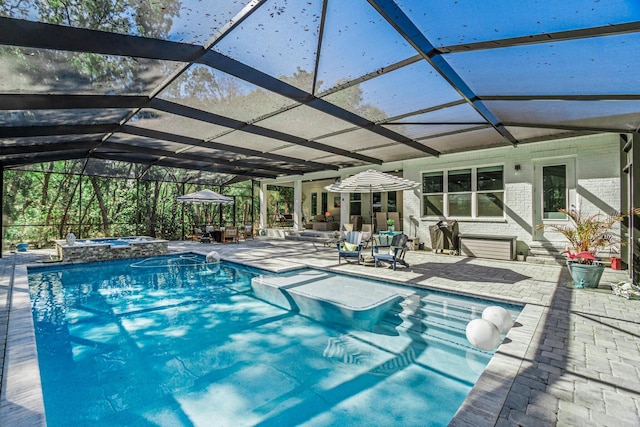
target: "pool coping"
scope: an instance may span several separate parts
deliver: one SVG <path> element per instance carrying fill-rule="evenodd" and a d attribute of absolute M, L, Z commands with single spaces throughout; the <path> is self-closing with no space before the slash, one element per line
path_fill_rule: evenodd
<path fill-rule="evenodd" d="M 14 268 L 8 322 L 8 329 L 2 385 L 2 394 L 0 398 L 0 425 L 13 426 L 46 426 L 46 422 L 33 319 L 32 315 L 28 281 L 27 265 L 16 265 Z"/>
<path fill-rule="evenodd" d="M 15 265 L 9 315 L 7 343 L 3 376 L 2 393 L 0 397 L 0 425 L 23 426 L 46 426 L 46 420 L 31 307 L 28 280 L 28 267 L 45 267 L 41 264 Z M 546 310 L 544 306 L 535 304 L 516 302 L 506 299 L 491 298 L 482 295 L 413 283 L 401 283 L 389 279 L 373 279 L 401 286 L 449 292 L 483 299 L 509 303 L 524 306 L 514 326 L 508 333 L 485 369 L 450 422 L 449 426 L 493 426 L 497 424 L 501 409 L 505 404 L 510 390 L 520 369 L 525 362 L 539 324 Z M 289 268 L 270 269 L 256 263 L 240 262 L 232 258 L 222 260 L 279 273 L 304 268 L 321 268 L 299 265 Z M 198 251 L 184 251 L 205 255 Z M 350 274 L 344 271 L 336 271 L 341 274 Z"/>

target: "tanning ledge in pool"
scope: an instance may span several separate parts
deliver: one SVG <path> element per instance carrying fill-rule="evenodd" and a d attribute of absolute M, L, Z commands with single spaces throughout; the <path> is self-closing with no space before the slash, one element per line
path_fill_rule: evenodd
<path fill-rule="evenodd" d="M 354 278 L 337 277 L 333 274 L 316 271 L 306 272 L 283 276 L 271 276 L 265 275 L 253 278 L 251 284 L 255 295 L 259 298 L 274 305 L 293 311 L 322 322 L 330 322 L 352 326 L 364 329 L 371 329 L 393 305 L 401 301 L 405 297 L 396 290 L 383 284 Z"/>

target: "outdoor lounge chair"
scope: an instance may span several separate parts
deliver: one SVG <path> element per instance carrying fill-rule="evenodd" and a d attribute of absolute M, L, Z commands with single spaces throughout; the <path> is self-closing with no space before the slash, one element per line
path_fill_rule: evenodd
<path fill-rule="evenodd" d="M 403 227 L 402 223 L 400 219 L 400 214 L 397 212 L 388 212 L 387 215 L 387 220 L 389 220 L 390 219 L 394 221 L 394 230 L 397 231 L 402 231 Z"/>
<path fill-rule="evenodd" d="M 362 233 L 362 237 L 363 247 L 366 248 L 372 240 L 373 234 L 372 229 L 372 225 L 370 224 L 363 224 L 362 227 L 361 231 Z"/>
<path fill-rule="evenodd" d="M 379 233 L 381 231 L 387 230 L 387 213 L 385 212 L 376 212 L 375 217 L 375 231 Z"/>
<path fill-rule="evenodd" d="M 214 235 L 215 231 L 215 227 L 213 226 L 206 226 L 204 232 L 200 237 L 199 241 L 202 243 L 211 243 L 212 241 L 216 241 L 216 239 Z"/>
<path fill-rule="evenodd" d="M 254 238 L 253 233 L 253 225 L 251 224 L 245 224 L 243 228 L 240 229 L 240 235 L 239 237 L 244 239 L 245 240 L 252 239 Z"/>
<path fill-rule="evenodd" d="M 358 263 L 360 263 L 360 253 L 362 249 L 362 232 L 353 232 L 353 231 L 346 233 L 346 238 L 342 241 L 337 242 L 338 256 L 340 265 L 342 257 L 344 258 L 347 262 L 349 258 L 355 258 Z"/>
<path fill-rule="evenodd" d="M 234 226 L 229 226 L 231 227 L 226 227 L 223 234 L 222 235 L 223 238 L 222 243 L 233 242 L 238 243 L 238 228 Z"/>
<path fill-rule="evenodd" d="M 351 215 L 350 218 L 350 223 L 353 227 L 353 231 L 362 231 L 363 219 L 361 215 Z"/>
<path fill-rule="evenodd" d="M 342 224 L 342 229 L 340 234 L 340 238 L 344 240 L 346 238 L 346 234 L 354 231 L 353 226 L 353 224 Z"/>
<path fill-rule="evenodd" d="M 390 263 L 395 271 L 398 263 L 407 267 L 409 266 L 404 259 L 407 248 L 408 236 L 404 234 L 400 234 L 393 236 L 390 247 L 381 246 L 374 248 L 379 252 L 374 254 L 374 264 L 376 268 L 379 262 L 383 262 Z M 386 252 L 382 252 L 380 251 L 386 248 L 390 249 Z"/>
<path fill-rule="evenodd" d="M 192 234 L 190 236 L 191 239 L 197 241 L 199 241 L 202 236 L 203 236 L 204 233 L 201 228 L 195 227 Z"/>

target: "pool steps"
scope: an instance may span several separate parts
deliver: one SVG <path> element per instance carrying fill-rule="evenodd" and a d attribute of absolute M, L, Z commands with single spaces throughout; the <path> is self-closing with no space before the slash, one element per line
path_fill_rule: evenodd
<path fill-rule="evenodd" d="M 401 335 L 406 335 L 414 339 L 420 335 L 426 336 L 443 344 L 467 350 L 481 351 L 472 347 L 466 339 L 466 327 L 469 321 L 475 318 L 480 318 L 484 306 L 479 305 L 477 310 L 450 302 L 434 300 L 422 300 L 417 310 L 415 306 L 415 301 L 409 304 L 401 304 L 395 307 L 384 316 L 376 327 L 382 332 L 386 329 L 389 333 L 391 328 Z M 402 310 L 396 308 L 403 306 Z"/>
<path fill-rule="evenodd" d="M 277 306 L 294 311 L 319 321 L 337 323 L 371 331 L 394 335 L 406 335 L 415 339 L 417 335 L 423 335 L 446 345 L 467 350 L 474 349 L 466 340 L 466 327 L 469 321 L 480 318 L 483 310 L 486 306 L 486 302 L 473 303 L 456 301 L 456 297 L 441 297 L 437 295 L 420 296 L 416 293 L 411 291 L 401 294 L 399 289 L 385 284 L 348 277 L 341 277 L 337 281 L 334 274 L 316 271 L 307 271 L 303 273 L 259 276 L 251 281 L 254 293 L 258 298 Z"/>

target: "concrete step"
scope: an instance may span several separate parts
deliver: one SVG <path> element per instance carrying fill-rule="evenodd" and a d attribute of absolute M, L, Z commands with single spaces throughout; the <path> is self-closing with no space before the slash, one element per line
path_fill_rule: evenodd
<path fill-rule="evenodd" d="M 567 256 L 561 256 L 539 255 L 530 255 L 526 258 L 526 262 L 533 264 L 550 265 L 566 265 Z"/>
<path fill-rule="evenodd" d="M 528 255 L 526 261 L 531 264 L 552 265 L 566 265 L 566 256 L 563 252 L 566 250 L 567 242 L 551 242 L 545 241 L 543 242 L 537 241 L 529 243 Z"/>
<path fill-rule="evenodd" d="M 567 242 L 532 242 L 529 246 L 528 256 L 526 261 L 533 264 L 556 265 L 566 265 L 567 256 L 565 252 L 567 249 Z M 613 254 L 608 250 L 599 250 L 596 255 L 605 266 L 610 266 L 610 256 Z"/>
<path fill-rule="evenodd" d="M 259 232 L 259 236 L 277 238 L 284 238 L 294 232 L 293 231 L 292 229 L 278 228 L 264 228 L 266 229 L 261 229 Z"/>
<path fill-rule="evenodd" d="M 529 253 L 550 254 L 562 254 L 566 250 L 567 244 L 566 242 L 533 242 L 529 244 Z"/>
<path fill-rule="evenodd" d="M 285 240 L 305 241 L 309 241 L 313 242 L 322 243 L 326 246 L 332 244 L 337 241 L 334 232 L 310 231 L 303 231 L 301 232 L 291 232 L 284 236 Z"/>

